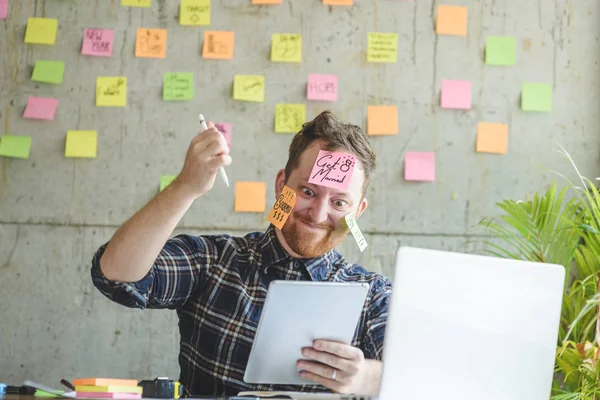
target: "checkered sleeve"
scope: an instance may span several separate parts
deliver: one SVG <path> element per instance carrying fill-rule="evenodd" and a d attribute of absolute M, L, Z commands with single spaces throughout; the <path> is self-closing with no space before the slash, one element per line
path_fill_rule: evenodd
<path fill-rule="evenodd" d="M 391 282 L 386 278 L 381 277 L 381 281 L 375 286 L 374 294 L 371 300 L 367 314 L 366 329 L 363 340 L 363 350 L 365 358 L 369 359 L 382 360 L 384 338 L 388 314 L 389 305 L 391 297 Z"/>
<path fill-rule="evenodd" d="M 94 255 L 92 262 L 91 275 L 93 283 L 101 293 L 113 301 L 131 308 L 167 308 L 174 309 L 182 306 L 198 288 L 204 274 L 211 266 L 218 262 L 219 256 L 215 238 L 199 236 L 179 235 L 167 241 L 147 275 L 139 281 L 130 283 L 108 280 L 100 269 L 100 260 L 108 243 L 101 246 Z"/>

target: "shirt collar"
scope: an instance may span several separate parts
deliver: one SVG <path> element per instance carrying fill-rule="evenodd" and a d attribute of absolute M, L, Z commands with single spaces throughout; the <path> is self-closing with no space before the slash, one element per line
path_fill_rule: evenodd
<path fill-rule="evenodd" d="M 297 259 L 288 254 L 282 246 L 275 232 L 275 227 L 271 224 L 265 233 L 261 242 L 262 264 L 262 268 L 266 268 L 272 265 L 279 264 L 291 264 L 296 268 L 305 268 L 311 277 L 313 281 L 319 281 L 324 280 L 328 273 L 343 257 L 333 249 L 319 257 L 308 259 Z"/>

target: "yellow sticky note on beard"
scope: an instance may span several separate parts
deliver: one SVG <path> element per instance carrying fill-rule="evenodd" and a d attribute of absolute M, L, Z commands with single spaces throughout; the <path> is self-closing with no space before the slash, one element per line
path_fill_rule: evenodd
<path fill-rule="evenodd" d="M 281 230 L 291 213 L 296 203 L 296 195 L 294 191 L 289 187 L 284 185 L 284 187 L 282 191 L 270 212 L 268 216 L 268 220 L 276 227 Z"/>
<path fill-rule="evenodd" d="M 353 212 L 345 216 L 345 220 L 347 225 L 362 253 L 368 244 L 361 231 L 355 219 L 355 213 Z"/>

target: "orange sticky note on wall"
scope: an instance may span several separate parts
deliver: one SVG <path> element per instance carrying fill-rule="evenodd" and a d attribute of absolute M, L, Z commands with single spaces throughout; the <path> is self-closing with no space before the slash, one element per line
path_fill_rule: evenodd
<path fill-rule="evenodd" d="M 436 26 L 436 32 L 440 35 L 449 35 L 466 36 L 467 32 L 468 11 L 468 7 L 459 6 L 439 5 L 438 10 Z"/>
<path fill-rule="evenodd" d="M 235 199 L 235 212 L 265 212 L 266 208 L 266 182 L 236 182 Z"/>
<path fill-rule="evenodd" d="M 270 212 L 268 216 L 268 221 L 272 223 L 276 227 L 281 230 L 291 213 L 296 203 L 296 195 L 294 191 L 285 184 L 282 191 Z"/>
<path fill-rule="evenodd" d="M 138 28 L 137 33 L 135 51 L 135 57 L 161 58 L 166 58 L 166 53 L 167 29 L 158 29 Z"/>
<path fill-rule="evenodd" d="M 202 54 L 203 58 L 214 59 L 233 59 L 234 41 L 234 32 L 228 31 L 205 31 L 203 48 L 203 52 Z"/>
<path fill-rule="evenodd" d="M 507 154 L 508 129 L 508 125 L 503 124 L 480 122 L 477 129 L 476 151 L 481 152 L 501 154 Z"/>
<path fill-rule="evenodd" d="M 325 5 L 338 6 L 349 6 L 353 5 L 353 0 L 323 0 L 323 4 Z"/>
<path fill-rule="evenodd" d="M 281 4 L 282 2 L 282 0 L 252 0 L 252 4 Z"/>
<path fill-rule="evenodd" d="M 398 112 L 396 106 L 368 106 L 368 115 L 367 119 L 368 125 L 367 131 L 368 135 L 398 135 Z"/>

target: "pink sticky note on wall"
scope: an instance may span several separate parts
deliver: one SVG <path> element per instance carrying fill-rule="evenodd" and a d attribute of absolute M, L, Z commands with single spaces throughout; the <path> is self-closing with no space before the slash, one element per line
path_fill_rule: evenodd
<path fill-rule="evenodd" d="M 441 99 L 441 107 L 448 109 L 471 109 L 471 81 L 446 80 L 442 80 Z"/>
<path fill-rule="evenodd" d="M 222 133 L 224 135 L 227 142 L 228 147 L 232 148 L 231 147 L 232 128 L 232 124 L 230 123 L 216 123 L 214 124 L 216 128 L 216 129 Z"/>
<path fill-rule="evenodd" d="M 325 186 L 337 189 L 346 190 L 350 182 L 356 162 L 356 156 L 352 154 L 320 150 L 310 175 L 308 182 L 318 185 Z"/>
<path fill-rule="evenodd" d="M 307 99 L 312 100 L 333 101 L 337 101 L 338 95 L 338 79 L 336 75 L 313 74 L 309 74 L 307 86 Z"/>
<path fill-rule="evenodd" d="M 0 19 L 6 19 L 8 16 L 8 0 L 0 0 Z"/>
<path fill-rule="evenodd" d="M 26 107 L 23 116 L 25 118 L 31 119 L 52 120 L 54 119 L 54 115 L 58 105 L 58 99 L 54 98 L 46 98 L 30 96 Z"/>
<path fill-rule="evenodd" d="M 84 34 L 83 43 L 81 53 L 85 55 L 110 57 L 112 55 L 114 38 L 114 30 L 110 29 L 94 29 L 86 28 Z"/>
<path fill-rule="evenodd" d="M 405 152 L 405 161 L 404 174 L 405 180 L 412 181 L 435 181 L 435 152 Z"/>

